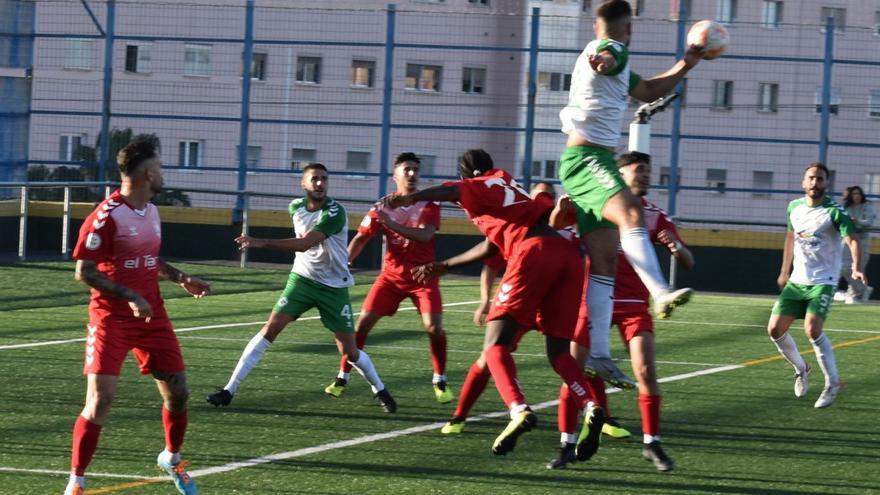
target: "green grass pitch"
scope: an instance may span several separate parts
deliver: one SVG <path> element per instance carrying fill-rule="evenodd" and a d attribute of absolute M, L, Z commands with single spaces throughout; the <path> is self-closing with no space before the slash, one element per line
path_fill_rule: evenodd
<path fill-rule="evenodd" d="M 394 415 L 385 414 L 373 402 L 368 385 L 356 374 L 342 400 L 329 399 L 322 390 L 335 374 L 338 358 L 330 333 L 314 318 L 289 325 L 243 385 L 229 408 L 214 409 L 204 396 L 225 383 L 247 341 L 260 327 L 286 280 L 285 270 L 180 264 L 184 269 L 214 282 L 214 294 L 203 300 L 194 300 L 172 285 L 163 286 L 167 307 L 177 330 L 187 363 L 190 388 L 189 427 L 184 450 L 203 494 L 375 493 L 380 494 L 590 493 L 607 494 L 880 494 L 880 391 L 876 366 L 880 355 L 880 306 L 835 306 L 827 323 L 846 387 L 832 408 L 817 411 L 812 406 L 821 388 L 821 374 L 812 355 L 806 357 L 815 366 L 808 398 L 794 398 L 792 370 L 777 354 L 764 329 L 773 299 L 700 294 L 669 321 L 657 323 L 659 374 L 664 379 L 662 429 L 665 449 L 679 464 L 675 472 L 662 475 L 640 457 L 640 423 L 634 392 L 611 394 L 612 413 L 635 435 L 627 440 L 604 439 L 597 457 L 560 472 L 543 467 L 558 445 L 555 405 L 538 410 L 539 428 L 523 437 L 514 452 L 500 459 L 490 453 L 491 442 L 507 421 L 501 415 L 468 424 L 462 435 L 446 439 L 438 426 L 452 414 L 453 405 L 440 405 L 433 399 L 428 344 L 416 313 L 408 309 L 378 323 L 366 347 L 401 409 Z M 74 281 L 72 262 L 26 262 L 0 266 L 0 494 L 60 494 L 66 482 L 72 424 L 82 405 L 85 387 L 81 366 L 86 319 L 87 287 Z M 132 359 L 125 363 L 116 401 L 88 476 L 89 493 L 174 494 L 170 481 L 143 482 L 160 474 L 154 467 L 155 454 L 163 447 L 159 396 L 151 379 L 139 375 Z M 477 279 L 451 278 L 443 281 L 444 321 L 449 337 L 449 380 L 455 394 L 479 350 L 482 332 L 470 322 L 478 293 Z M 516 357 L 521 383 L 531 404 L 555 401 L 560 383 L 545 360 L 541 339 L 533 332 L 525 338 Z M 504 408 L 491 384 L 472 414 L 488 416 Z M 358 310 L 373 277 L 360 275 L 351 295 Z M 282 453 L 277 461 L 231 469 L 230 464 Z M 802 352 L 811 351 L 800 327 L 794 333 Z M 613 353 L 625 355 L 618 339 L 614 338 Z"/>

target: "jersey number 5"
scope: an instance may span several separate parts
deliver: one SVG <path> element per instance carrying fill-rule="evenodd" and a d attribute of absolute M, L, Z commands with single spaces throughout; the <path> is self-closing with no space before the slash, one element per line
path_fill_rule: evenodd
<path fill-rule="evenodd" d="M 493 186 L 499 186 L 503 188 L 505 192 L 505 194 L 502 207 L 505 207 L 524 202 L 529 200 L 529 196 L 527 192 L 517 184 L 515 180 L 511 180 L 508 184 L 503 178 L 494 178 L 485 181 L 485 185 L 489 188 Z M 517 192 L 521 193 L 525 197 L 524 199 L 516 200 L 516 194 Z"/>

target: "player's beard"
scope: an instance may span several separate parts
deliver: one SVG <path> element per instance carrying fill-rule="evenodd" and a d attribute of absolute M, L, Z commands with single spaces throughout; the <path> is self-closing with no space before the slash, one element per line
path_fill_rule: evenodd
<path fill-rule="evenodd" d="M 826 188 L 812 188 L 807 190 L 807 195 L 812 199 L 819 199 L 825 196 L 826 192 Z"/>
<path fill-rule="evenodd" d="M 312 191 L 306 190 L 306 194 L 309 200 L 313 202 L 320 203 L 326 199 L 326 191 L 316 192 L 318 191 Z"/>
<path fill-rule="evenodd" d="M 149 185 L 150 186 L 150 190 L 152 194 L 154 196 L 160 193 L 163 185 L 163 181 L 161 178 L 157 181 L 159 182 L 153 181 L 151 181 Z"/>

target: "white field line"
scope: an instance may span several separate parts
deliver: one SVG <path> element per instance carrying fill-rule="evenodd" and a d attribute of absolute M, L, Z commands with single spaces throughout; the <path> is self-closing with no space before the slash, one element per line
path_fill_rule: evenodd
<path fill-rule="evenodd" d="M 302 457 L 343 448 L 425 432 L 442 428 L 445 422 L 436 422 L 404 429 L 363 436 L 347 440 L 340 441 L 254 458 L 213 467 L 189 471 L 190 476 L 200 477 L 228 472 L 284 460 Z M 696 377 L 740 369 L 744 365 L 726 365 L 660 378 L 658 382 L 663 383 L 685 380 Z M 0 467 L 0 471 L 41 474 L 60 474 L 66 475 L 70 472 L 38 469 L 25 469 Z M 498 411 L 469 417 L 466 422 L 477 422 L 508 415 L 508 411 Z M 160 480 L 166 477 L 146 477 L 139 475 L 108 474 L 89 473 L 89 476 L 99 476 L 145 480 Z M 541 410 L 553 407 L 558 404 L 558 400 L 552 400 L 543 402 L 530 406 L 532 410 Z M 622 391 L 618 388 L 608 388 L 606 393 L 616 393 Z"/>
<path fill-rule="evenodd" d="M 263 325 L 267 321 L 257 321 L 255 322 L 232 323 L 208 325 L 175 329 L 175 333 L 183 333 L 202 330 L 228 328 L 259 325 Z M 79 342 L 83 342 L 87 339 L 83 338 L 57 340 L 27 343 L 22 344 L 0 345 L 0 350 L 14 349 L 66 344 Z M 443 304 L 444 307 L 452 307 L 479 303 L 481 301 L 477 300 L 475 301 L 467 301 Z M 319 320 L 321 316 L 310 316 L 308 317 L 301 317 L 297 321 Z M 399 311 L 413 311 L 417 309 L 413 306 L 407 306 L 399 309 Z M 359 315 L 361 312 L 357 312 L 353 315 Z"/>
<path fill-rule="evenodd" d="M 6 467 L 0 467 L 0 472 L 19 473 L 41 474 L 60 475 L 66 476 L 70 474 L 70 470 L 27 469 Z M 117 478 L 124 479 L 143 479 L 141 480 L 153 479 L 153 477 L 137 475 L 119 474 L 107 473 L 89 472 L 87 476 L 92 477 Z"/>
<path fill-rule="evenodd" d="M 767 325 L 730 323 L 710 322 L 689 321 L 673 320 L 655 320 L 655 323 L 692 325 L 711 326 L 744 327 L 751 328 L 762 328 L 766 329 Z M 880 334 L 880 330 L 869 330 L 847 329 L 824 328 L 823 331 L 834 332 L 862 333 L 869 334 Z M 791 327 L 794 328 L 795 324 Z"/>

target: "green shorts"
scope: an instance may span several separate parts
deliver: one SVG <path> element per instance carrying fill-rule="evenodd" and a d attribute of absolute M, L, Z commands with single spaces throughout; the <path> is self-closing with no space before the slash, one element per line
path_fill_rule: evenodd
<path fill-rule="evenodd" d="M 351 303 L 348 288 L 335 288 L 311 280 L 291 272 L 287 285 L 272 311 L 288 314 L 298 319 L 304 312 L 314 307 L 318 308 L 322 324 L 328 329 L 334 332 L 354 332 Z"/>
<path fill-rule="evenodd" d="M 784 287 L 773 307 L 771 314 L 792 316 L 803 319 L 807 313 L 811 313 L 825 320 L 830 310 L 834 292 L 834 286 L 825 284 L 813 285 L 807 285 L 788 282 Z"/>
<path fill-rule="evenodd" d="M 566 192 L 576 205 L 578 229 L 581 235 L 600 228 L 610 228 L 617 229 L 616 225 L 602 217 L 602 210 L 609 199 L 626 187 L 617 167 L 613 152 L 607 149 L 589 146 L 573 146 L 565 149 L 560 160 L 559 177 Z"/>

